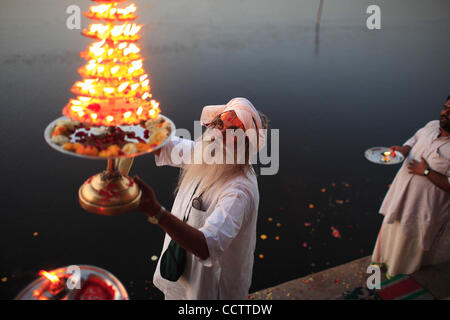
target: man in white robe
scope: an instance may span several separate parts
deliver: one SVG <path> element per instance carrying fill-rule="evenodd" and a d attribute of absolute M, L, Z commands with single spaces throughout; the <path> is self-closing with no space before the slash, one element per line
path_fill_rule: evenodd
<path fill-rule="evenodd" d="M 245 162 L 240 164 L 235 161 L 231 164 L 206 164 L 180 163 L 174 160 L 174 154 L 181 152 L 193 152 L 194 156 L 198 154 L 193 141 L 176 137 L 156 153 L 156 164 L 160 166 L 167 165 L 180 167 L 182 171 L 175 200 L 170 212 L 160 205 L 152 189 L 139 178 L 135 177 L 143 192 L 140 209 L 149 216 L 150 221 L 159 225 L 166 233 L 160 257 L 165 253 L 172 239 L 187 251 L 186 262 L 181 276 L 175 281 L 166 280 L 161 274 L 161 258 L 159 259 L 153 279 L 155 286 L 161 290 L 167 299 L 246 299 L 251 283 L 256 237 L 256 227 L 259 198 L 258 186 L 256 176 L 249 162 L 250 150 L 258 151 L 262 148 L 265 138 L 263 130 L 266 125 L 265 117 L 245 98 L 235 98 L 226 105 L 208 106 L 203 109 L 201 120 L 209 133 L 212 129 L 224 135 L 223 148 L 236 147 L 233 139 L 226 141 L 225 130 L 230 129 L 255 130 L 257 134 L 247 138 L 245 145 Z M 201 196 L 201 203 L 195 206 L 193 200 Z M 209 144 L 199 141 L 204 146 Z"/>
<path fill-rule="evenodd" d="M 372 263 L 384 265 L 387 269 L 389 277 L 401 274 L 410 274 L 420 269 L 422 265 L 435 264 L 450 259 L 449 237 L 450 233 L 450 96 L 446 102 L 440 114 L 440 120 L 432 121 L 422 128 L 402 146 L 392 146 L 391 150 L 401 152 L 406 158 L 402 166 L 398 172 L 380 208 L 380 213 L 385 216 L 378 237 L 372 257 Z"/>

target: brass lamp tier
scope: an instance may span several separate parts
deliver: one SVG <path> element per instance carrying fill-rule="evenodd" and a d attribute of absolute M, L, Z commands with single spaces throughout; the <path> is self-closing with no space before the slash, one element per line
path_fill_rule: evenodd
<path fill-rule="evenodd" d="M 141 196 L 141 191 L 132 178 L 119 172 L 118 167 L 120 161 L 127 161 L 131 164 L 132 159 L 109 159 L 107 170 L 93 176 L 86 181 L 79 189 L 78 196 L 81 207 L 87 211 L 97 214 L 111 216 L 118 215 L 136 209 L 139 204 Z"/>

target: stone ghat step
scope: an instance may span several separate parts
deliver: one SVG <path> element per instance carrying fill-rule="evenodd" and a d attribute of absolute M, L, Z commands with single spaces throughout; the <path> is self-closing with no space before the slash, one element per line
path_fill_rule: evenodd
<path fill-rule="evenodd" d="M 366 285 L 367 278 L 372 274 L 365 273 L 371 261 L 370 255 L 317 273 L 283 283 L 279 285 L 255 292 L 249 295 L 249 299 L 256 300 L 325 300 L 334 299 L 345 291 L 358 287 Z M 450 296 L 450 261 L 439 265 L 424 268 L 411 275 L 413 278 L 433 295 L 437 299 L 448 299 Z M 385 272 L 381 272 L 381 282 L 386 280 Z"/>

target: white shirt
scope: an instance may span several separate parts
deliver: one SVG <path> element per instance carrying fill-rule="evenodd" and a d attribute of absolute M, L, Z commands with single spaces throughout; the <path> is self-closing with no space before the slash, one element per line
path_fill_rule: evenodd
<path fill-rule="evenodd" d="M 202 196 L 203 204 L 203 211 L 191 208 L 188 224 L 200 230 L 205 236 L 210 257 L 204 261 L 187 251 L 186 270 L 177 282 L 171 282 L 161 277 L 159 260 L 153 278 L 154 285 L 165 294 L 166 299 L 247 299 L 251 282 L 256 240 L 256 227 L 259 197 L 256 175 L 248 174 L 231 180 L 222 186 L 213 194 L 207 192 Z M 179 190 L 170 213 L 182 220 L 198 181 L 194 181 Z M 162 148 L 160 155 L 155 157 L 157 166 L 168 165 L 180 167 L 171 161 L 171 153 L 176 145 L 181 144 L 176 148 L 193 148 L 195 142 L 176 137 Z M 168 246 L 171 239 L 166 233 L 160 258 Z"/>
<path fill-rule="evenodd" d="M 380 213 L 384 215 L 387 222 L 400 221 L 403 233 L 420 237 L 422 250 L 429 250 L 450 220 L 450 193 L 443 190 L 435 185 L 425 176 L 410 174 L 407 166 L 412 160 L 421 161 L 421 156 L 425 159 L 431 168 L 450 179 L 450 137 L 439 137 L 439 120 L 429 122 L 425 127 L 417 131 L 415 135 L 404 144 L 412 148 L 395 178 L 380 208 Z"/>

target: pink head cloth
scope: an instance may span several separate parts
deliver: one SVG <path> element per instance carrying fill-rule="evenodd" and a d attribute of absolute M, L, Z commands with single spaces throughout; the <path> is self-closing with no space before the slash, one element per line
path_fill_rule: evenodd
<path fill-rule="evenodd" d="M 256 134 L 248 134 L 249 141 L 254 147 L 258 146 L 257 152 L 259 151 L 265 146 L 265 129 L 263 131 L 261 119 L 257 110 L 249 100 L 245 98 L 234 98 L 225 105 L 210 105 L 203 108 L 200 120 L 203 125 L 207 125 L 221 114 L 227 111 L 234 111 L 239 119 L 243 124 L 246 132 L 250 129 L 254 129 Z M 257 144 L 259 139 L 259 145 Z"/>

